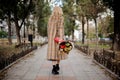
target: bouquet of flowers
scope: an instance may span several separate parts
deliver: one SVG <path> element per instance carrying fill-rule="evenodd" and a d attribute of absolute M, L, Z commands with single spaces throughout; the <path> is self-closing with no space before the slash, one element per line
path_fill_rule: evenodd
<path fill-rule="evenodd" d="M 57 37 L 53 40 L 56 40 L 54 41 L 58 43 L 59 42 L 60 42 L 59 46 L 59 50 L 64 52 L 65 53 L 69 54 L 69 51 L 71 51 L 73 47 L 72 43 L 70 41 L 66 41 L 62 40 Z"/>
<path fill-rule="evenodd" d="M 59 50 L 64 52 L 68 54 L 69 54 L 69 51 L 71 51 L 73 47 L 71 42 L 67 41 L 64 41 L 60 43 L 59 46 Z"/>

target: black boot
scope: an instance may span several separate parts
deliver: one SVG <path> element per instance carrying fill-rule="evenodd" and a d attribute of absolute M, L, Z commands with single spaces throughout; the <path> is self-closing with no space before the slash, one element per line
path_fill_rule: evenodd
<path fill-rule="evenodd" d="M 56 75 L 60 73 L 58 72 L 55 65 L 53 65 L 52 74 Z"/>
<path fill-rule="evenodd" d="M 59 64 L 56 64 L 56 70 L 58 71 L 60 69 Z"/>

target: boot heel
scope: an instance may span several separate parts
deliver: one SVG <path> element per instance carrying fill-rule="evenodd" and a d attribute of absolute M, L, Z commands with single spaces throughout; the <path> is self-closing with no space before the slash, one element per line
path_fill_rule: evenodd
<path fill-rule="evenodd" d="M 57 71 L 60 70 L 59 64 L 56 64 L 56 69 Z"/>
<path fill-rule="evenodd" d="M 53 64 L 52 74 L 56 75 L 60 73 L 56 70 L 56 66 L 54 65 Z"/>

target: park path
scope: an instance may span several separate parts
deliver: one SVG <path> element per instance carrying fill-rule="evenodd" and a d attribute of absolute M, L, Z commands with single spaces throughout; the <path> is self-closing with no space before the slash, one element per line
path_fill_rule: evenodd
<path fill-rule="evenodd" d="M 36 50 L 32 52 L 28 55 L 23 58 L 7 70 L 7 72 L 4 79 L 2 80 L 113 80 L 105 71 L 105 70 L 101 68 L 93 62 L 91 57 L 87 56 L 75 48 L 71 51 L 68 57 L 68 59 L 61 61 L 60 66 L 60 73 L 59 75 L 55 75 L 51 74 L 52 66 L 52 62 L 46 60 L 47 50 L 47 45 L 43 45 L 45 46 L 40 47 Z"/>

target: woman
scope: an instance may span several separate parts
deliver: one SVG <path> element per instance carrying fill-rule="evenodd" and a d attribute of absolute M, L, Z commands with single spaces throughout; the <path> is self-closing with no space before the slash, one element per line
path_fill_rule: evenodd
<path fill-rule="evenodd" d="M 67 54 L 63 53 L 60 52 L 58 48 L 59 44 L 60 43 L 58 43 L 53 40 L 57 37 L 62 40 L 64 39 L 64 30 L 63 21 L 64 23 L 63 13 L 61 8 L 57 6 L 55 6 L 53 10 L 52 14 L 49 19 L 48 24 L 48 48 L 47 59 L 51 61 L 52 61 L 53 66 L 52 73 L 53 74 L 59 74 L 59 72 L 58 72 L 60 68 L 59 66 L 60 62 L 60 60 L 66 59 L 67 58 Z"/>

